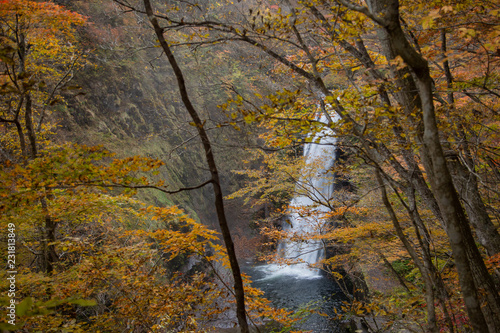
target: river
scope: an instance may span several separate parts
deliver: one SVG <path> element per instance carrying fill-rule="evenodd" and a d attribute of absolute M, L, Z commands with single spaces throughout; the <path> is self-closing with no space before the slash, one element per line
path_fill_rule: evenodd
<path fill-rule="evenodd" d="M 252 286 L 259 288 L 265 292 L 264 296 L 272 302 L 275 307 L 297 310 L 303 308 L 307 305 L 312 306 L 328 316 L 321 316 L 317 314 L 310 315 L 305 321 L 296 328 L 316 332 L 342 333 L 346 332 L 339 321 L 332 319 L 336 316 L 334 310 L 336 308 L 340 310 L 341 303 L 346 299 L 340 288 L 332 279 L 328 278 L 327 273 L 311 271 L 310 275 L 301 268 L 298 270 L 294 270 L 293 266 L 281 268 L 276 265 L 262 264 L 253 265 L 249 262 L 243 266 L 243 271 L 252 277 Z"/>

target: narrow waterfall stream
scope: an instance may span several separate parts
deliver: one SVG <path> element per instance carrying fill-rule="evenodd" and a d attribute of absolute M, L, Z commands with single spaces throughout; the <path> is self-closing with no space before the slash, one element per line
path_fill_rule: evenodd
<path fill-rule="evenodd" d="M 316 235 L 321 234 L 325 223 L 324 214 L 330 209 L 320 203 L 332 198 L 334 187 L 331 169 L 335 161 L 336 140 L 331 129 L 326 128 L 314 136 L 313 140 L 304 147 L 305 165 L 305 171 L 297 186 L 298 193 L 304 193 L 293 198 L 290 204 L 291 208 L 288 223 L 284 224 L 283 229 L 299 238 L 299 240 L 282 242 L 278 247 L 279 255 L 284 258 L 301 262 L 286 267 L 286 272 L 280 272 L 283 274 L 301 277 L 316 277 L 320 276 L 318 268 L 311 267 L 324 258 L 325 253 L 322 242 L 318 240 L 301 240 L 301 236 L 306 238 Z M 326 122 L 326 118 L 323 114 L 319 121 Z M 315 170 L 313 174 L 309 172 L 311 167 Z"/>
<path fill-rule="evenodd" d="M 252 277 L 254 286 L 260 288 L 265 292 L 265 296 L 273 302 L 275 306 L 296 310 L 302 308 L 307 304 L 317 303 L 317 309 L 329 315 L 334 317 L 334 308 L 339 308 L 344 298 L 339 286 L 318 268 L 313 266 L 325 257 L 324 246 L 320 240 L 304 240 L 309 236 L 320 234 L 323 230 L 326 222 L 323 216 L 330 209 L 319 203 L 326 201 L 333 196 L 334 182 L 331 168 L 335 162 L 336 139 L 332 130 L 327 128 L 314 135 L 312 142 L 305 145 L 304 149 L 305 165 L 302 177 L 297 185 L 297 195 L 290 203 L 291 207 L 287 222 L 283 223 L 283 228 L 295 239 L 282 242 L 278 247 L 278 255 L 282 258 L 298 262 L 290 265 L 266 264 L 246 267 L 245 271 Z M 311 315 L 299 328 L 316 332 L 344 332 L 340 324 L 323 316 Z M 327 118 L 323 115 L 319 120 L 327 124 Z"/>

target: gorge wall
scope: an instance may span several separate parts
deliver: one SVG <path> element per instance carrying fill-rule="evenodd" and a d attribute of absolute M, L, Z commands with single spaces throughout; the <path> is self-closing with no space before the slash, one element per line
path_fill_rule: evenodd
<path fill-rule="evenodd" d="M 160 169 L 159 177 L 172 189 L 196 185 L 208 179 L 200 142 L 180 100 L 175 79 L 165 59 L 161 57 L 160 49 L 154 47 L 154 38 L 150 29 L 137 23 L 134 17 L 123 14 L 112 2 L 92 2 L 76 1 L 68 7 L 89 17 L 90 24 L 80 30 L 80 38 L 87 50 L 87 65 L 76 73 L 72 83 L 80 88 L 67 91 L 66 104 L 57 106 L 52 116 L 60 121 L 59 135 L 66 140 L 88 145 L 102 145 L 121 157 L 137 155 L 149 156 L 163 160 L 166 165 Z M 180 52 L 178 57 L 185 70 L 190 93 L 205 118 L 213 122 L 207 127 L 216 127 L 216 122 L 224 122 L 226 118 L 217 107 L 227 96 L 209 67 L 217 65 L 210 61 L 200 62 L 193 58 L 184 58 Z M 150 204 L 161 205 L 177 204 L 203 223 L 216 227 L 212 193 L 207 187 L 170 196 L 155 190 L 143 190 L 137 195 Z M 223 127 L 211 132 L 225 189 L 229 191 L 235 187 L 237 180 L 230 171 L 242 158 L 243 150 L 233 149 L 242 142 L 243 133 Z M 229 211 L 236 229 L 245 230 L 247 224 L 239 213 Z"/>

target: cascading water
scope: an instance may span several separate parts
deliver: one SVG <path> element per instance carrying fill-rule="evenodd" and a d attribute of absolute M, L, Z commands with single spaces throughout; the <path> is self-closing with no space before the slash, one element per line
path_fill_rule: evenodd
<path fill-rule="evenodd" d="M 333 318 L 345 298 L 339 286 L 318 269 L 312 266 L 324 258 L 325 253 L 321 241 L 315 240 L 310 237 L 321 233 L 325 226 L 324 214 L 329 210 L 326 206 L 321 204 L 326 202 L 332 197 L 334 188 L 333 181 L 333 175 L 330 171 L 335 161 L 336 140 L 331 129 L 326 128 L 313 136 L 312 141 L 304 147 L 305 164 L 301 178 L 297 184 L 297 195 L 290 203 L 291 208 L 287 223 L 283 227 L 292 238 L 279 244 L 278 252 L 281 257 L 290 261 L 300 261 L 290 265 L 266 264 L 262 265 L 250 265 L 243 267 L 254 281 L 252 285 L 264 291 L 266 296 L 276 307 L 298 310 L 309 304 L 316 304 L 315 309 Z M 339 322 L 314 313 L 296 328 L 319 332 L 339 333 L 346 332 Z M 327 124 L 327 119 L 324 115 L 317 120 Z"/>
<path fill-rule="evenodd" d="M 289 217 L 283 228 L 290 236 L 290 240 L 282 242 L 278 247 L 278 253 L 280 257 L 296 263 L 287 265 L 267 265 L 268 278 L 278 275 L 286 275 L 298 278 L 313 278 L 320 277 L 320 270 L 312 266 L 324 258 L 324 250 L 322 241 L 311 239 L 314 235 L 321 234 L 324 224 L 323 215 L 330 209 L 321 203 L 327 202 L 332 197 L 334 188 L 333 177 L 330 171 L 335 161 L 336 139 L 333 132 L 330 128 L 326 127 L 313 137 L 311 142 L 305 145 L 304 149 L 305 165 L 302 176 L 297 185 L 297 196 L 292 199 Z M 320 122 L 327 123 L 327 117 L 323 115 L 319 118 Z"/>

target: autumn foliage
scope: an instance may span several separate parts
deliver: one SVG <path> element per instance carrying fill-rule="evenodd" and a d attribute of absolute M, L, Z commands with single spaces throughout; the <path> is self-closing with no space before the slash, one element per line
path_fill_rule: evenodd
<path fill-rule="evenodd" d="M 176 206 L 162 207 L 149 206 L 133 197 L 140 189 L 152 189 L 168 193 L 176 193 L 158 178 L 158 169 L 165 163 L 156 159 L 136 156 L 120 159 L 102 146 L 89 146 L 66 143 L 55 135 L 58 108 L 80 88 L 69 85 L 74 75 L 88 64 L 78 38 L 77 27 L 85 24 L 86 18 L 51 2 L 19 1 L 1 1 L 0 6 L 1 45 L 0 146 L 0 230 L 3 241 L 8 233 L 15 233 L 15 259 L 7 261 L 7 256 L 2 256 L 2 265 L 16 271 L 15 295 L 10 298 L 17 302 L 15 325 L 8 323 L 4 305 L 10 304 L 7 295 L 2 295 L 2 330 L 56 332 L 110 332 L 130 329 L 135 332 L 205 331 L 225 312 L 231 309 L 233 291 L 227 278 L 218 275 L 228 269 L 226 251 L 220 246 L 218 234 L 191 218 Z M 259 291 L 248 286 L 249 315 L 259 320 L 268 317 L 290 326 L 286 310 L 274 310 Z M 5 269 L 2 273 L 2 290 L 8 290 L 9 282 Z"/>
<path fill-rule="evenodd" d="M 158 36 L 148 36 L 145 28 L 138 37 L 150 49 L 159 36 L 164 52 L 171 47 L 181 65 L 190 64 L 198 70 L 229 68 L 219 83 L 222 92 L 212 98 L 220 107 L 216 119 L 197 119 L 191 123 L 201 136 L 223 127 L 255 134 L 253 141 L 246 142 L 248 157 L 234 173 L 247 183 L 225 199 L 242 198 L 256 218 L 249 223 L 261 233 L 260 258 L 293 265 L 274 251 L 280 242 L 319 242 L 329 255 L 316 265 L 341 284 L 349 300 L 338 312 L 338 319 L 359 320 L 373 333 L 405 328 L 414 331 L 437 332 L 496 332 L 500 329 L 499 260 L 500 245 L 499 150 L 500 6 L 493 1 L 422 1 L 418 0 L 196 1 L 166 2 L 114 0 L 101 5 L 131 14 L 122 19 L 128 26 L 154 22 Z M 0 0 L 0 232 L 3 241 L 14 224 L 16 235 L 17 327 L 8 326 L 2 313 L 0 328 L 24 331 L 111 332 L 187 332 L 208 330 L 235 306 L 228 256 L 217 234 L 176 206 L 154 206 L 140 201 L 135 194 L 144 189 L 170 194 L 179 192 L 157 174 L 167 161 L 139 156 L 119 158 L 103 147 L 69 143 L 57 135 L 57 112 L 81 91 L 71 80 L 92 65 L 86 56 L 94 51 L 84 47 L 120 48 L 131 37 L 110 22 L 107 31 L 88 23 L 88 18 L 51 1 Z M 253 323 L 279 322 L 286 332 L 297 320 L 288 309 L 275 309 L 244 275 L 246 314 Z M 335 166 L 319 175 L 317 171 L 331 155 L 306 164 L 303 154 L 304 145 L 319 144 L 321 135 L 334 136 L 337 148 Z M 311 219 L 316 234 L 298 234 L 282 226 L 292 210 Z M 331 197 L 317 197 L 307 184 L 318 177 L 337 189 Z M 307 196 L 328 211 L 320 216 L 307 206 L 294 207 L 289 201 L 295 196 Z M 366 279 L 373 291 L 354 290 Z M 80 38 L 86 34 L 96 38 L 83 46 Z M 197 101 L 189 109 L 203 109 L 203 102 Z M 144 16 L 143 4 L 149 4 L 149 17 Z M 3 277 L 0 284 L 4 290 L 9 282 Z M 369 274 L 388 280 L 376 282 Z M 207 156 L 215 153 L 205 146 Z M 4 267 L 10 262 L 2 256 Z M 385 274 L 369 273 L 381 269 Z"/>

